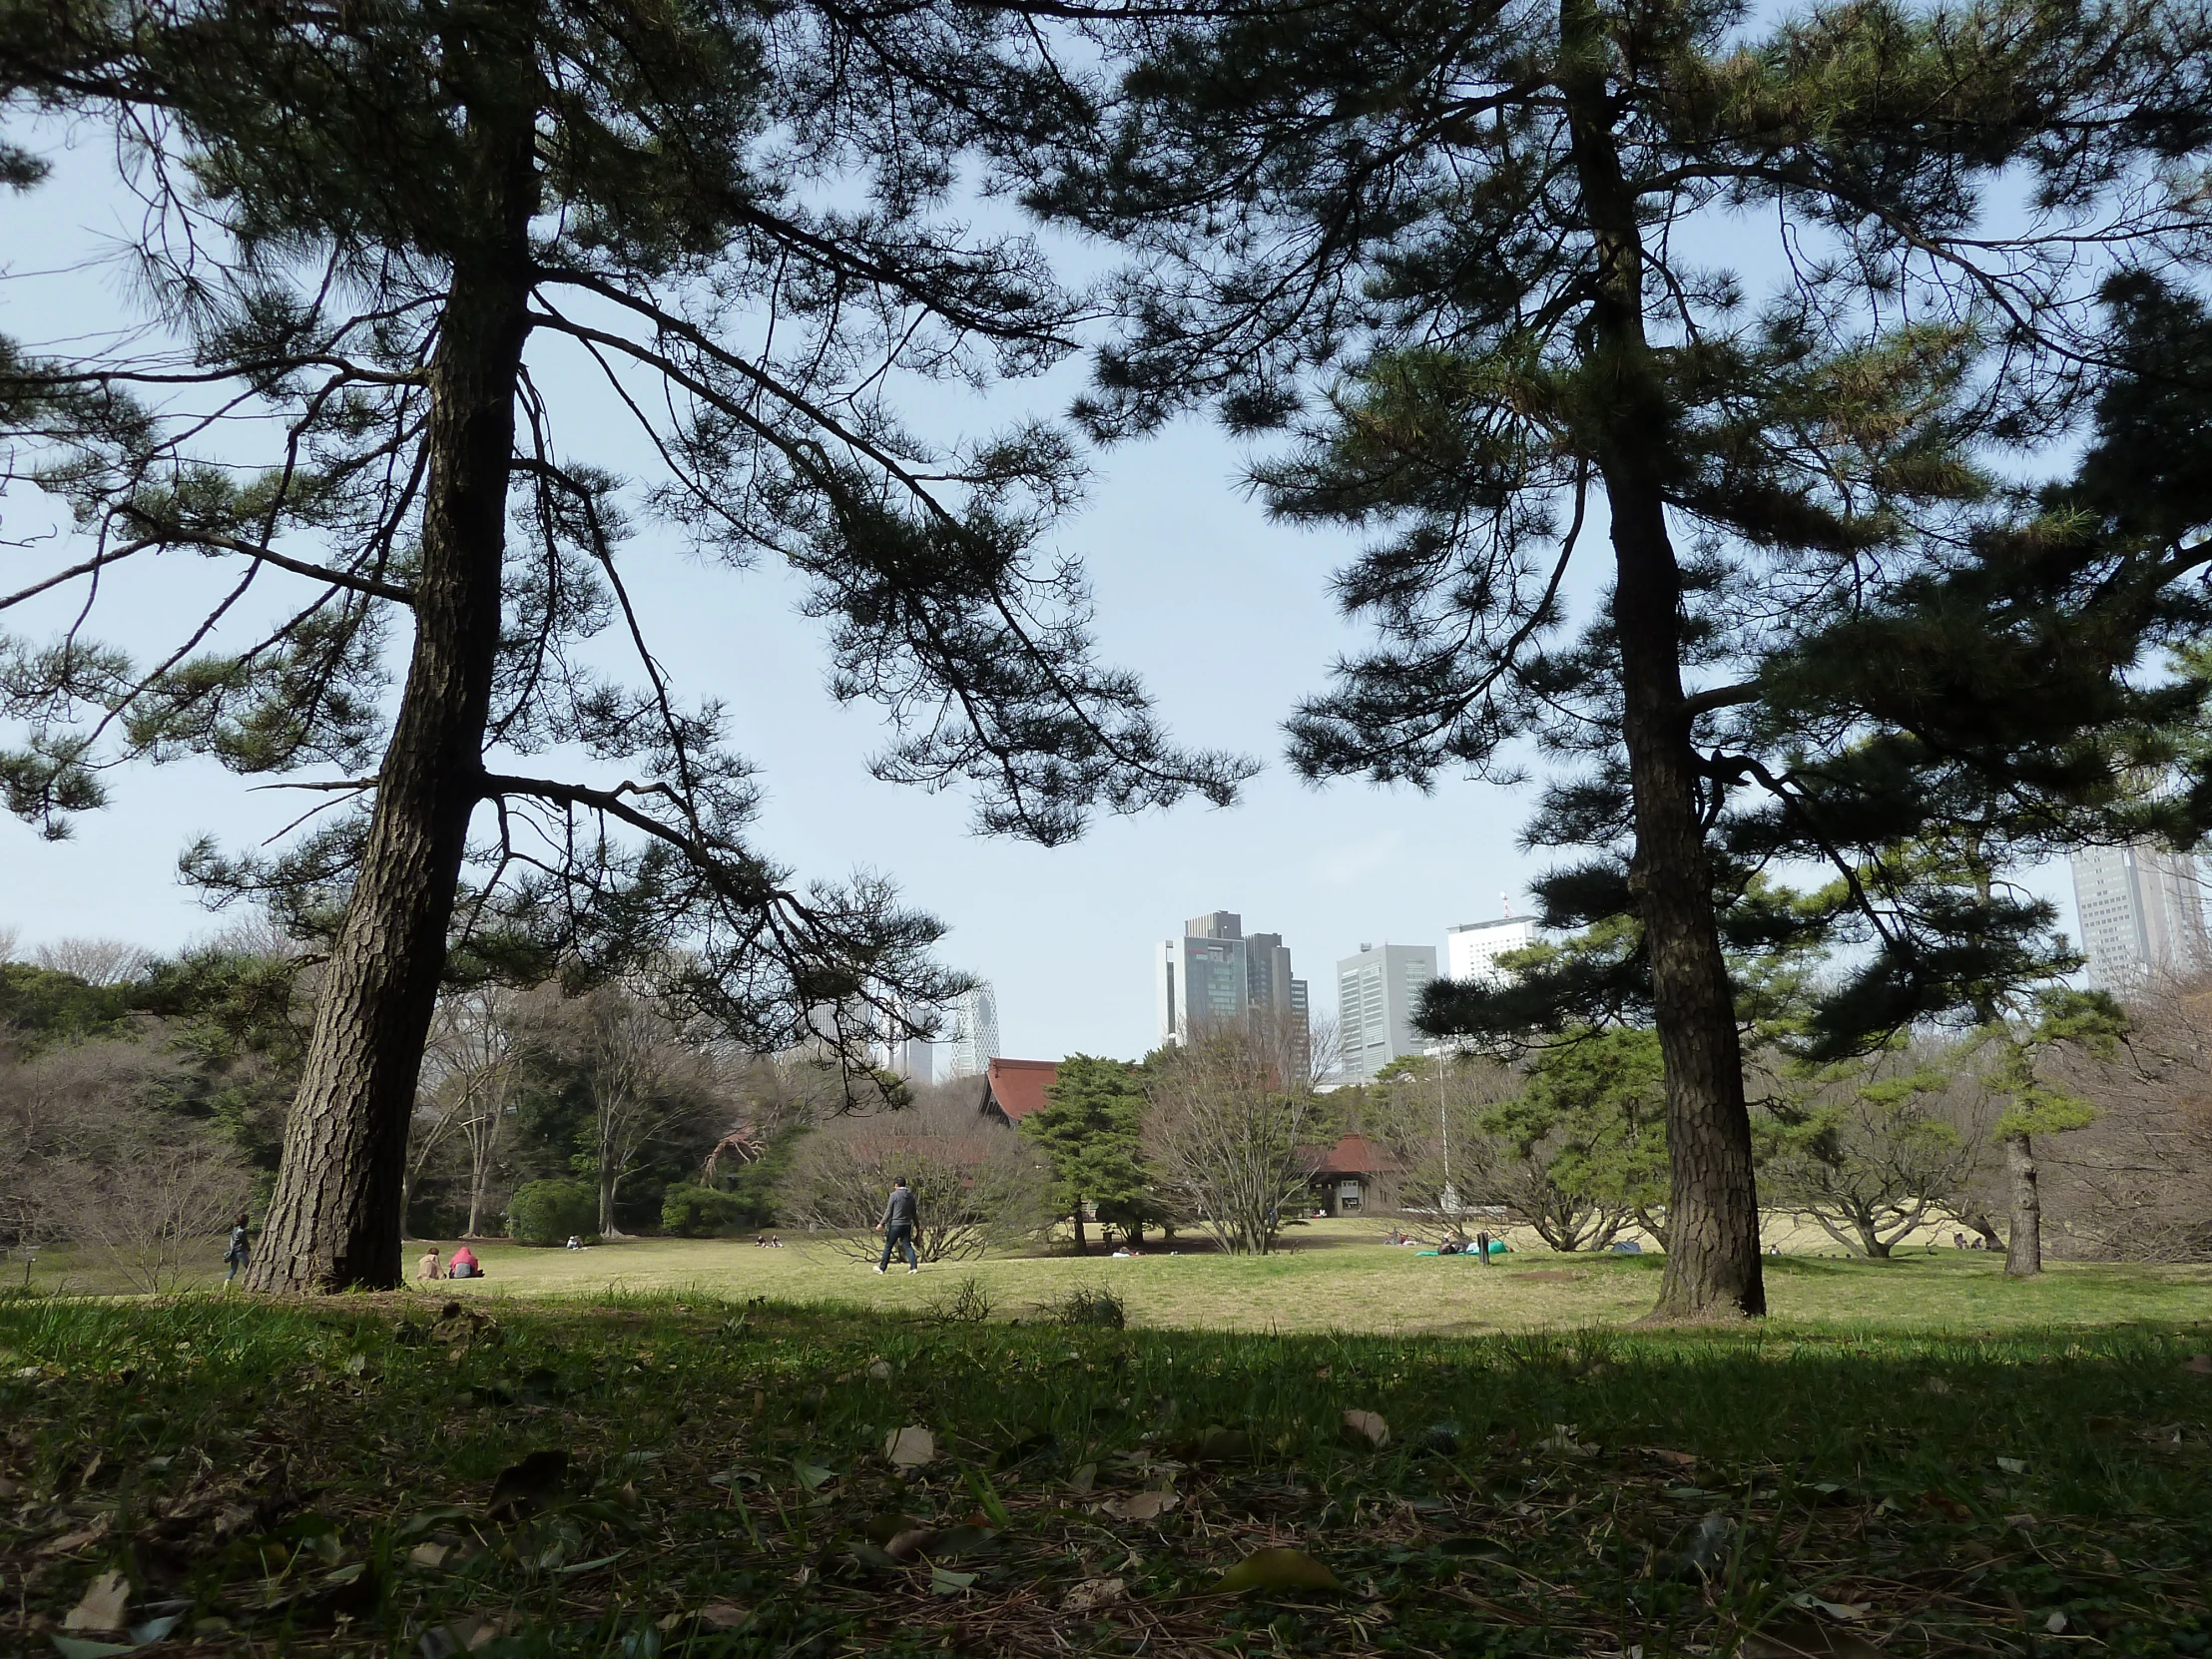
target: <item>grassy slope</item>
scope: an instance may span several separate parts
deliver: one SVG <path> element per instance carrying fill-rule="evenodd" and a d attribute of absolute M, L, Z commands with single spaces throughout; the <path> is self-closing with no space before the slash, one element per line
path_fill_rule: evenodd
<path fill-rule="evenodd" d="M 937 1650 L 983 1653 L 1698 1653 L 1789 1626 L 1793 1593 L 1868 1609 L 1855 1626 L 1892 1651 L 2205 1653 L 2212 1379 L 2182 1365 L 2206 1345 L 2201 1315 L 2133 1328 L 1967 1336 L 1774 1325 L 1764 1331 L 1461 1339 L 942 1326 L 859 1311 L 745 1309 L 662 1296 L 615 1308 L 489 1301 L 434 1329 L 421 1299 L 366 1299 L 306 1309 L 210 1298 L 135 1307 L 29 1301 L 0 1306 L 0 1424 L 8 1424 L 0 1511 L 1 1635 L 37 1642 L 103 1567 L 126 1566 L 144 1603 L 172 1600 L 206 1653 L 335 1650 L 444 1653 L 442 1630 L 500 1629 L 476 1653 L 817 1655 Z M 1211 1595 L 1219 1572 L 1257 1547 L 1301 1545 L 1334 1569 L 1343 1595 Z M 498 1474 L 525 1451 L 553 1447 L 575 1460 L 537 1514 L 502 1521 L 486 1514 Z M 890 1518 L 971 1529 L 937 1540 L 935 1570 L 870 1554 Z M 903 1480 L 881 1458 L 885 1432 L 911 1422 L 934 1430 L 941 1456 Z M 1346 1409 L 1380 1411 L 1394 1431 L 1381 1451 L 1344 1442 Z M 1061 1610 L 1072 1585 L 1118 1577 L 1129 1598 L 1082 1614 Z M 1151 1522 L 1100 1509 L 1151 1484 L 1180 1501 Z M 1976 1275 L 1894 1269 L 1916 1287 L 1997 1294 Z M 1701 1568 L 1685 1558 L 1702 1525 L 1717 1544 Z M 2093 1304 L 2094 1275 L 2063 1294 Z"/>

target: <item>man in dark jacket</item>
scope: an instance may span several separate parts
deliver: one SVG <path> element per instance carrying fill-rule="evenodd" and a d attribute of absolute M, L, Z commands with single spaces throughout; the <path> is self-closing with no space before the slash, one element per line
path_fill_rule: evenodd
<path fill-rule="evenodd" d="M 909 1273 L 918 1272 L 918 1263 L 913 1243 L 917 1214 L 915 1197 L 904 1178 L 899 1177 L 890 1192 L 882 1220 L 876 1229 L 886 1237 L 882 1257 L 875 1269 L 878 1274 L 885 1273 L 894 1251 L 902 1251 Z"/>

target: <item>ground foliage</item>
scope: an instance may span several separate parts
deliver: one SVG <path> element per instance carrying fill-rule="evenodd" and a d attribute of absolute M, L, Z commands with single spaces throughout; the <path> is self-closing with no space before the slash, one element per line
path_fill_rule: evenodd
<path fill-rule="evenodd" d="M 1736 1330 L 1459 1341 L 1299 1338 L 887 1321 L 676 1298 L 602 1309 L 495 1310 L 397 1296 L 308 1309 L 207 1298 L 125 1307 L 26 1299 L 0 1307 L 1 1563 L 13 1638 L 58 1625 L 105 1572 L 128 1575 L 132 1620 L 176 1618 L 164 1650 L 528 1654 L 1247 1652 L 1670 1653 L 1732 1648 L 1744 1632 L 1830 1633 L 1813 1651 L 2055 1653 L 2088 1638 L 2115 1652 L 2200 1654 L 2207 1646 L 2205 1481 L 2212 1385 L 2185 1330 L 1931 1339 Z M 1252 1592 L 1220 1590 L 1239 1563 Z"/>

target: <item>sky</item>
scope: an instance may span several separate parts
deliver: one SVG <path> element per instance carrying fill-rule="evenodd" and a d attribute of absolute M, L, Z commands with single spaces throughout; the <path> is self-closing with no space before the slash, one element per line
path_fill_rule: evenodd
<path fill-rule="evenodd" d="M 910 902 L 945 921 L 944 959 L 993 983 L 1004 1054 L 1053 1059 L 1075 1051 L 1137 1057 L 1156 1044 L 1153 960 L 1183 918 L 1222 908 L 1241 913 L 1247 930 L 1282 933 L 1320 1014 L 1335 1014 L 1334 963 L 1367 943 L 1442 944 L 1445 928 L 1528 907 L 1527 884 L 1546 859 L 1516 846 L 1530 792 L 1448 780 L 1429 795 L 1354 782 L 1309 788 L 1283 765 L 1281 722 L 1366 635 L 1335 612 L 1328 577 L 1356 548 L 1350 538 L 1274 525 L 1241 484 L 1249 456 L 1213 426 L 1193 418 L 1152 439 L 1097 455 L 1090 502 L 1056 540 L 1084 558 L 1095 593 L 1101 656 L 1141 673 L 1178 741 L 1253 755 L 1268 764 L 1231 809 L 1192 801 L 1166 812 L 1097 821 L 1079 843 L 1052 849 L 971 833 L 969 800 L 876 783 L 865 767 L 885 732 L 872 706 L 838 707 L 825 689 L 827 659 L 819 627 L 798 615 L 799 588 L 779 572 L 711 570 L 667 547 L 641 546 L 629 578 L 657 650 L 684 692 L 728 701 L 737 747 L 759 766 L 765 800 L 756 844 L 805 876 L 839 877 L 859 868 L 893 876 Z M 54 843 L 13 818 L 0 818 L 0 930 L 17 929 L 19 954 L 62 936 L 112 936 L 170 950 L 223 926 L 176 877 L 176 854 L 201 832 L 240 847 L 274 834 L 299 812 L 299 797 L 259 791 L 207 762 L 189 761 L 112 773 L 112 804 Z M 88 136 L 41 191 L 0 198 L 0 334 L 48 342 L 115 329 L 131 314 L 121 276 L 82 262 L 129 228 L 127 208 L 106 185 L 101 141 Z M 212 572 L 187 564 L 111 593 L 99 633 L 145 650 L 164 637 Z M 1080 383 L 1067 369 L 971 411 L 940 403 L 945 418 L 989 424 L 1024 406 L 1051 413 Z M 626 453 L 613 411 L 568 421 L 571 451 Z M 51 505 L 18 491 L 0 500 L 0 533 L 12 539 L 51 521 Z M 52 544 L 28 553 L 0 544 L 0 590 L 56 563 Z M 2028 877 L 2073 926 L 2071 886 L 2061 865 Z M 0 628 L 41 638 L 65 613 L 52 605 Z"/>

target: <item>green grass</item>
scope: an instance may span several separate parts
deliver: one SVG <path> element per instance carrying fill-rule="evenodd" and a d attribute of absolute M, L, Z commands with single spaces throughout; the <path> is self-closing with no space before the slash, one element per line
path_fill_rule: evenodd
<path fill-rule="evenodd" d="M 1881 1283 L 1972 1301 L 2007 1289 L 1956 1265 L 1869 1268 L 1801 1261 L 1774 1280 L 1830 1312 L 1753 1330 L 1454 1337 L 938 1324 L 881 1306 L 791 1308 L 664 1293 L 597 1300 L 468 1299 L 451 1321 L 421 1297 L 353 1298 L 310 1307 L 207 1296 L 138 1304 L 23 1298 L 0 1304 L 1 1631 L 39 1649 L 99 1572 L 116 1567 L 203 1652 L 441 1654 L 473 1635 L 478 1655 L 647 1655 L 1413 1653 L 1673 1656 L 1732 1650 L 1747 1630 L 1790 1631 L 1799 1594 L 1867 1611 L 1850 1629 L 1899 1654 L 2207 1653 L 2212 1381 L 2183 1364 L 2207 1345 L 2202 1311 L 1975 1335 L 1910 1329 L 1894 1292 L 1883 1327 L 1851 1328 L 1839 1288 Z M 1218 1595 L 1221 1572 L 1261 1546 L 1301 1547 L 1333 1571 L 1342 1591 Z M 569 1453 L 566 1475 L 510 1512 L 494 1509 L 502 1469 L 549 1448 Z M 939 1456 L 903 1475 L 882 1457 L 885 1434 L 912 1423 L 934 1431 Z M 2093 1303 L 2098 1283 L 2156 1302 L 2169 1281 L 2087 1273 L 2052 1298 Z M 1383 1448 L 1346 1442 L 1345 1411 L 1378 1411 L 1392 1429 Z M 943 1297 L 960 1276 L 862 1284 L 863 1295 Z M 1147 1486 L 1174 1490 L 1177 1504 L 1150 1521 L 1111 1511 Z M 1066 1611 L 1072 1587 L 1119 1578 L 1125 1598 Z M 911 1562 L 881 1552 L 894 1526 L 936 1533 Z M 1647 1269 L 1607 1263 L 1603 1284 L 1648 1292 Z M 1061 1282 L 1143 1285 L 1094 1262 Z"/>
<path fill-rule="evenodd" d="M 1055 1299 L 1074 1283 L 1109 1283 L 1140 1326 L 1221 1331 L 1469 1335 L 1630 1324 L 1650 1311 L 1659 1257 L 1563 1256 L 1523 1249 L 1490 1270 L 1464 1259 L 1424 1257 L 1382 1244 L 1372 1225 L 1327 1223 L 1294 1231 L 1283 1254 L 1251 1261 L 1209 1254 L 1147 1255 L 1128 1260 L 1023 1255 L 878 1277 L 826 1245 L 797 1242 L 778 1252 L 735 1241 L 633 1240 L 575 1253 L 498 1243 L 477 1246 L 490 1277 L 451 1286 L 450 1294 L 501 1300 L 546 1297 L 573 1300 L 655 1292 L 858 1307 L 886 1314 L 908 1314 L 944 1292 L 946 1281 L 974 1277 L 1005 1319 Z M 2212 1267 L 2147 1268 L 2061 1263 L 2030 1284 L 2003 1280 L 2001 1256 L 1945 1250 L 1879 1263 L 1801 1254 L 1767 1259 L 1770 1306 L 1776 1317 L 1814 1326 L 1965 1333 L 2044 1327 L 2212 1320 Z M 94 1264 L 56 1251 L 40 1258 L 33 1283 L 48 1291 L 107 1292 L 123 1288 Z M 219 1283 L 213 1269 L 199 1283 Z"/>

